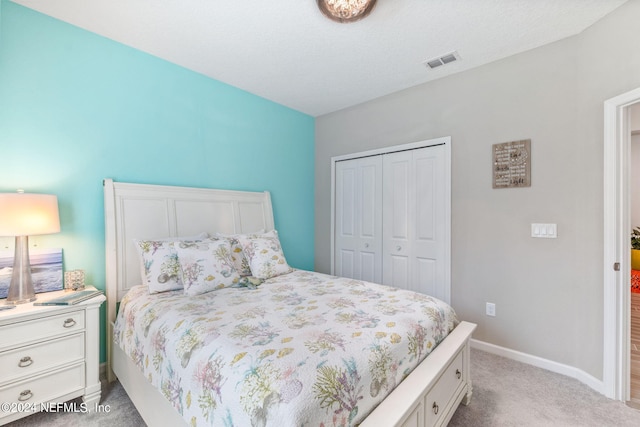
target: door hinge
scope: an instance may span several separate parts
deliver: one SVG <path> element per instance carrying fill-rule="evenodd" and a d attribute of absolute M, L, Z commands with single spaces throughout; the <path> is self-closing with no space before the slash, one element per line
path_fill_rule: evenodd
<path fill-rule="evenodd" d="M 615 262 L 613 265 L 614 272 L 615 271 L 620 271 L 620 264 L 619 262 Z"/>

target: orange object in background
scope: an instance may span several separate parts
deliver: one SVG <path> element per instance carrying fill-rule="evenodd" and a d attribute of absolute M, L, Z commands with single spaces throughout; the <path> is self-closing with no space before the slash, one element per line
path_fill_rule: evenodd
<path fill-rule="evenodd" d="M 640 270 L 631 270 L 631 292 L 636 293 L 640 293 Z"/>

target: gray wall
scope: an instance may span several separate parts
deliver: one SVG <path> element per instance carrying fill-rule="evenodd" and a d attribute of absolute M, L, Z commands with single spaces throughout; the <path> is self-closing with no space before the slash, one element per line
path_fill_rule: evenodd
<path fill-rule="evenodd" d="M 603 306 L 603 101 L 640 86 L 640 1 L 632 0 L 579 35 L 475 69 L 396 93 L 348 109 L 320 117 L 316 121 L 316 202 L 315 268 L 326 273 L 330 271 L 330 160 L 333 156 L 443 136 L 452 136 L 452 303 L 460 318 L 477 323 L 476 339 L 572 366 L 602 380 Z M 491 144 L 530 138 L 532 142 L 532 184 L 530 188 L 492 190 Z M 558 239 L 534 239 L 529 236 L 531 222 L 558 223 Z M 497 303 L 497 315 L 494 319 L 484 315 L 486 301 Z"/>

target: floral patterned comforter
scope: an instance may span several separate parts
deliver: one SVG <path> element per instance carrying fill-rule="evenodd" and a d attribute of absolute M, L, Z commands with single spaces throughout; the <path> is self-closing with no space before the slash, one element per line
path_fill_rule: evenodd
<path fill-rule="evenodd" d="M 191 426 L 356 426 L 457 325 L 456 313 L 446 303 L 426 295 L 361 281 L 297 270 L 291 273 L 267 280 L 256 289 L 242 288 L 226 288 L 194 297 L 185 296 L 182 290 L 150 295 L 145 285 L 132 288 L 122 301 L 115 328 L 114 340 L 132 359 L 152 384 L 163 394 Z"/>

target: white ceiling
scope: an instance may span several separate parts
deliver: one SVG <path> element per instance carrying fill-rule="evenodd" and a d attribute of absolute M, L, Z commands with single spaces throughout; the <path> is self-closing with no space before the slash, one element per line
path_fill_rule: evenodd
<path fill-rule="evenodd" d="M 475 67 L 579 33 L 627 1 L 625 0 L 380 0 L 369 17 L 355 23 L 339 24 L 326 19 L 317 8 L 315 0 L 12 0 L 20 4 L 260 96 L 313 116 L 319 116 L 454 73 Z M 462 60 L 434 70 L 427 70 L 423 61 L 457 50 Z"/>

